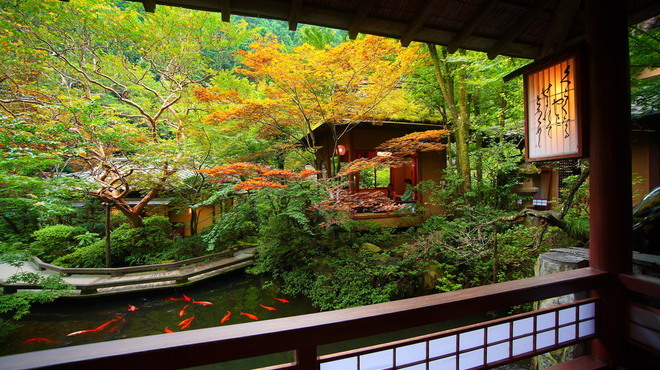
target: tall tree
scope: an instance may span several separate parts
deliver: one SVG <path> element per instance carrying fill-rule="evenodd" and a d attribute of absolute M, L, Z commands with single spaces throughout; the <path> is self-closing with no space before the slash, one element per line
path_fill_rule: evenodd
<path fill-rule="evenodd" d="M 232 90 L 217 88 L 196 90 L 196 94 L 201 101 L 221 103 L 218 109 L 204 119 L 209 124 L 221 124 L 241 130 L 257 127 L 262 135 L 277 138 L 292 145 L 304 140 L 304 147 L 310 154 L 315 155 L 319 145 L 313 129 L 326 124 L 336 149 L 338 140 L 362 120 L 387 118 L 400 111 L 405 102 L 400 84 L 417 56 L 415 48 L 403 49 L 392 40 L 368 36 L 361 39 L 322 49 L 306 44 L 299 46 L 288 52 L 275 39 L 265 38 L 252 45 L 252 49 L 245 54 L 243 63 L 246 67 L 238 72 L 254 81 L 260 92 L 259 96 L 243 96 Z M 337 173 L 338 167 L 328 168 L 331 176 Z M 321 169 L 321 159 L 316 157 L 316 168 Z"/>
<path fill-rule="evenodd" d="M 470 159 L 469 152 L 469 134 L 470 126 L 469 121 L 468 98 L 466 83 L 467 75 L 463 66 L 463 62 L 459 62 L 456 66 L 451 66 L 447 61 L 447 55 L 446 50 L 442 47 L 442 60 L 439 55 L 435 45 L 429 43 L 427 46 L 434 70 L 436 79 L 444 98 L 446 118 L 453 124 L 456 137 L 456 157 L 458 170 L 462 178 L 462 191 L 466 193 L 470 192 L 472 188 Z M 464 50 L 459 52 L 464 56 Z"/>
<path fill-rule="evenodd" d="M 212 69 L 234 53 L 218 53 L 217 50 L 234 51 L 251 36 L 244 24 L 224 24 L 216 13 L 201 13 L 166 7 L 153 14 L 144 14 L 139 5 L 130 3 L 119 6 L 114 2 L 81 0 L 72 3 L 29 1 L 3 5 L 1 17 L 9 31 L 1 35 L 10 42 L 1 44 L 20 57 L 19 48 L 26 49 L 24 63 L 38 57 L 43 66 L 36 77 L 26 73 L 5 72 L 0 89 L 12 92 L 12 97 L 1 101 L 3 109 L 12 116 L 37 126 L 45 120 L 53 120 L 66 127 L 76 137 L 68 142 L 69 155 L 78 157 L 76 165 L 87 172 L 98 184 L 92 194 L 123 212 L 134 226 L 140 226 L 144 206 L 159 193 L 177 169 L 179 160 L 183 157 L 189 123 L 187 114 L 191 106 L 185 103 L 193 87 L 207 82 L 219 71 Z M 129 205 L 125 198 L 135 190 L 145 190 L 138 205 Z M 36 108 L 49 111 L 48 115 L 35 114 Z"/>

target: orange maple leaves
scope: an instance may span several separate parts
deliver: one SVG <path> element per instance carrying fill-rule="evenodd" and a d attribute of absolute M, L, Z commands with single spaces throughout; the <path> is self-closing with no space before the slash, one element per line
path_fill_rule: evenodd
<path fill-rule="evenodd" d="M 315 175 L 320 171 L 310 170 L 305 170 L 298 172 L 280 169 L 274 169 L 270 166 L 255 163 L 245 162 L 239 162 L 215 167 L 209 169 L 203 169 L 198 171 L 218 178 L 212 181 L 224 183 L 236 183 L 234 189 L 243 191 L 256 190 L 267 188 L 286 188 L 288 182 L 315 179 Z"/>
<path fill-rule="evenodd" d="M 448 130 L 426 130 L 428 131 L 414 132 L 407 135 L 389 140 L 377 147 L 378 150 L 385 151 L 407 153 L 430 151 L 439 151 L 444 150 L 446 146 L 445 139 L 451 132 Z"/>

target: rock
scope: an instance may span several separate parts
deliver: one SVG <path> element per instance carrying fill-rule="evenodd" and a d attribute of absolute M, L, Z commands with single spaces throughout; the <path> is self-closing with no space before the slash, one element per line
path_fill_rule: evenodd
<path fill-rule="evenodd" d="M 369 251 L 374 253 L 378 253 L 382 251 L 382 248 L 381 248 L 376 245 L 371 243 L 365 242 L 360 245 L 361 248 Z"/>

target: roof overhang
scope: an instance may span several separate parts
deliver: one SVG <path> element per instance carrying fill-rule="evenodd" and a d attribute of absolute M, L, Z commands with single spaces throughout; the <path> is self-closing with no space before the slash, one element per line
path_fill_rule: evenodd
<path fill-rule="evenodd" d="M 450 53 L 460 48 L 486 52 L 492 58 L 499 54 L 525 58 L 537 59 L 578 44 L 585 39 L 585 13 L 583 0 L 394 0 L 388 1 L 362 0 L 163 0 L 130 0 L 143 3 L 146 11 L 154 12 L 157 5 L 174 6 L 222 13 L 222 19 L 229 22 L 231 14 L 282 20 L 288 22 L 290 30 L 295 30 L 299 24 L 308 24 L 347 30 L 352 39 L 360 32 L 399 39 L 405 47 L 412 41 L 431 43 L 448 46 Z M 630 25 L 660 14 L 660 2 L 656 0 L 628 0 L 627 18 Z"/>

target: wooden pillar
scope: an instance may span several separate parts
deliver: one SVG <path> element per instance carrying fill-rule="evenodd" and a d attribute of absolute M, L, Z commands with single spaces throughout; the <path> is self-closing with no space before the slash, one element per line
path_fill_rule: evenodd
<path fill-rule="evenodd" d="M 584 0 L 587 25 L 587 62 L 589 85 L 587 92 L 589 107 L 588 113 L 590 128 L 590 161 L 591 165 L 590 186 L 591 239 L 590 244 L 590 266 L 611 273 L 614 283 L 606 288 L 593 292 L 602 299 L 603 306 L 600 312 L 600 337 L 592 343 L 592 356 L 609 365 L 620 365 L 624 362 L 626 305 L 623 289 L 616 278 L 617 274 L 631 271 L 632 265 L 632 214 L 632 183 L 629 63 L 627 23 L 627 1 Z"/>
<path fill-rule="evenodd" d="M 295 361 L 297 369 L 304 370 L 317 370 L 320 368 L 319 366 L 317 354 L 317 348 L 314 346 L 308 346 L 310 347 L 299 348 L 294 351 Z"/>

